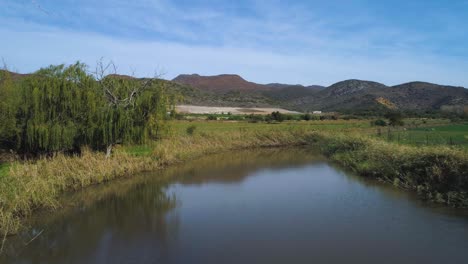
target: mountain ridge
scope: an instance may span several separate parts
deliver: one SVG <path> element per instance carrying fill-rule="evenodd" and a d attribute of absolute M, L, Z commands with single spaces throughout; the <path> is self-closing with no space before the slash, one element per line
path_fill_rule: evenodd
<path fill-rule="evenodd" d="M 228 75 L 204 76 L 196 75 L 186 75 L 182 78 L 176 77 L 173 81 L 191 87 L 224 95 L 235 92 L 240 92 L 265 97 L 274 101 L 280 106 L 303 111 L 323 110 L 328 111 L 376 109 L 381 109 L 420 110 L 432 110 L 441 109 L 447 106 L 468 106 L 468 89 L 458 86 L 441 85 L 422 81 L 416 81 L 390 86 L 378 82 L 355 79 L 350 79 L 338 82 L 326 87 L 318 85 L 305 86 L 296 84 L 291 85 L 278 83 L 260 84 L 249 82 L 238 75 Z M 223 82 L 218 80 L 227 76 L 236 76 L 237 81 L 230 83 L 229 87 L 223 87 Z M 197 81 L 193 81 L 192 76 L 196 76 Z M 201 79 L 202 86 L 198 85 Z"/>

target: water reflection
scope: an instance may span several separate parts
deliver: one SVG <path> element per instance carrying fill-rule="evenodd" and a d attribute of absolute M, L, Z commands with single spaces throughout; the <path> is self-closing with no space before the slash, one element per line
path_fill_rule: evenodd
<path fill-rule="evenodd" d="M 429 206 L 416 200 L 413 194 L 402 192 L 378 182 L 355 176 L 336 167 L 311 149 L 265 149 L 264 150 L 232 152 L 204 157 L 185 164 L 96 187 L 63 198 L 68 206 L 59 212 L 39 214 L 30 224 L 34 228 L 10 241 L 6 249 L 8 256 L 4 255 L 0 262 L 10 263 L 314 263 L 413 263 L 417 262 L 434 263 L 459 263 L 468 257 L 468 217 L 465 211 Z M 44 232 L 28 245 L 23 245 L 42 230 Z"/>
<path fill-rule="evenodd" d="M 64 261 L 72 263 L 79 263 L 84 261 L 83 257 L 98 252 L 110 250 L 102 247 L 109 244 L 109 240 L 116 240 L 123 244 L 133 244 L 133 238 L 140 240 L 145 237 L 144 241 L 160 249 L 162 258 L 168 234 L 175 236 L 178 228 L 179 219 L 176 213 L 168 214 L 179 202 L 174 193 L 167 192 L 169 183 L 192 184 L 198 185 L 209 182 L 213 182 L 230 184 L 243 181 L 252 172 L 264 167 L 274 168 L 291 167 L 323 161 L 323 157 L 313 150 L 295 148 L 293 149 L 265 149 L 224 153 L 197 158 L 195 162 L 182 163 L 162 170 L 89 188 L 63 197 L 64 209 L 58 212 L 43 212 L 38 214 L 26 224 L 31 227 L 14 238 L 9 240 L 4 249 L 3 259 L 25 263 L 60 263 Z M 96 255 L 94 260 L 98 263 L 103 261 L 102 256 Z M 139 246 L 140 249 L 145 248 L 144 244 Z"/>

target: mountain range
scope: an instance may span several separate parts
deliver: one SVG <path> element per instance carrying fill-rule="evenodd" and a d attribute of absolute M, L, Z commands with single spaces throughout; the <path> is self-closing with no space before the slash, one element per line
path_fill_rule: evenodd
<path fill-rule="evenodd" d="M 193 103 L 207 105 L 230 106 L 278 106 L 293 110 L 306 111 L 320 110 L 325 111 L 345 111 L 376 110 L 389 109 L 418 111 L 446 109 L 466 111 L 468 104 L 468 89 L 460 87 L 441 85 L 423 82 L 411 82 L 394 86 L 389 86 L 376 82 L 352 79 L 339 82 L 327 87 L 316 85 L 308 86 L 273 83 L 269 84 L 259 84 L 247 81 L 237 75 L 201 76 L 197 74 L 190 75 L 180 75 L 171 81 L 176 84 L 190 87 L 199 91 L 201 97 L 195 98 L 187 97 L 188 103 Z"/>

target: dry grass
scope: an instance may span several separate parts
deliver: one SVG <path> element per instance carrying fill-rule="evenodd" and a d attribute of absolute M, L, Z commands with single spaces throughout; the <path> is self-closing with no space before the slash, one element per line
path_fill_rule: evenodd
<path fill-rule="evenodd" d="M 206 154 L 235 149 L 262 147 L 267 147 L 306 144 L 305 138 L 299 136 L 299 132 L 283 131 L 249 132 L 233 131 L 229 133 L 202 133 L 191 136 L 180 136 L 176 138 L 166 139 L 156 144 L 151 155 L 133 155 L 122 149 L 117 149 L 111 159 L 106 159 L 104 154 L 85 150 L 81 156 L 71 156 L 59 155 L 53 158 L 45 158 L 34 161 L 13 163 L 7 176 L 0 180 L 0 233 L 15 233 L 20 226 L 19 220 L 29 215 L 38 208 L 56 209 L 60 206 L 58 199 L 62 193 L 81 189 L 91 185 L 99 184 L 116 178 L 134 175 L 140 172 L 158 169 L 171 164 Z"/>
<path fill-rule="evenodd" d="M 347 134 L 336 134 L 332 136 L 321 136 L 320 142 L 324 153 L 344 166 L 352 169 L 361 175 L 380 179 L 393 184 L 398 187 L 417 191 L 424 198 L 434 202 L 443 203 L 457 207 L 468 207 L 468 153 L 462 150 L 445 146 L 432 146 L 416 147 L 387 142 L 359 135 Z"/>
<path fill-rule="evenodd" d="M 401 187 L 416 190 L 431 200 L 458 206 L 467 206 L 468 174 L 468 154 L 448 147 L 430 147 L 418 148 L 385 142 L 362 134 L 335 132 L 331 130 L 316 129 L 312 126 L 275 128 L 247 129 L 238 128 L 231 130 L 197 130 L 191 135 L 179 133 L 175 136 L 144 147 L 139 146 L 135 152 L 129 151 L 130 147 L 117 148 L 111 159 L 106 159 L 104 154 L 85 150 L 82 155 L 73 157 L 61 155 L 51 158 L 46 158 L 28 162 L 15 162 L 9 168 L 9 173 L 0 179 L 0 234 L 16 233 L 20 227 L 21 220 L 40 208 L 56 209 L 61 206 L 58 198 L 65 192 L 83 189 L 88 186 L 103 183 L 119 177 L 132 176 L 143 171 L 156 170 L 165 166 L 208 154 L 237 149 L 313 144 L 317 144 L 326 155 L 363 175 L 382 179 Z"/>

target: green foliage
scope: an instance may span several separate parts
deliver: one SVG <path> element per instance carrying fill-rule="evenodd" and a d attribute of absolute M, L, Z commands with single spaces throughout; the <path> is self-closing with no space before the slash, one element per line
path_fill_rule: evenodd
<path fill-rule="evenodd" d="M 0 84 L 0 96 L 5 99 L 0 104 L 0 120 L 2 124 L 0 131 L 0 147 L 11 147 L 19 152 L 33 154 L 75 151 L 85 145 L 89 145 L 96 149 L 103 149 L 107 146 L 119 143 L 141 143 L 148 139 L 158 139 L 168 131 L 166 120 L 170 118 L 167 113 L 174 101 L 168 96 L 162 83 L 125 78 L 110 75 L 100 80 L 89 74 L 86 65 L 81 63 L 77 63 L 69 66 L 59 65 L 41 69 L 34 74 L 14 85 L 7 77 Z"/>
<path fill-rule="evenodd" d="M 410 123 L 408 120 L 408 124 L 413 123 L 413 125 L 403 130 L 399 129 L 390 130 L 386 132 L 387 136 L 385 138 L 391 141 L 395 141 L 401 144 L 416 145 L 418 146 L 423 145 L 453 145 L 462 148 L 468 149 L 468 124 L 454 124 L 450 123 L 443 125 L 437 123 L 433 124 L 422 123 L 421 127 L 413 121 Z"/>
<path fill-rule="evenodd" d="M 243 115 L 228 115 L 230 116 L 226 119 L 233 121 L 240 121 L 245 119 Z"/>
<path fill-rule="evenodd" d="M 249 122 L 253 123 L 265 121 L 265 117 L 263 115 L 259 115 L 251 114 L 247 116 L 247 118 L 249 121 Z"/>
<path fill-rule="evenodd" d="M 324 153 L 333 159 L 354 170 L 361 175 L 380 179 L 395 184 L 406 189 L 414 190 L 427 199 L 436 202 L 441 202 L 453 206 L 468 207 L 468 201 L 468 158 L 467 153 L 446 147 L 413 147 L 384 142 L 356 135 L 338 134 L 334 136 L 321 135 L 320 141 Z"/>
<path fill-rule="evenodd" d="M 282 121 L 286 120 L 286 116 L 278 111 L 274 112 L 273 112 L 268 116 L 272 119 L 271 120 L 279 122 L 284 122 Z"/>
<path fill-rule="evenodd" d="M 302 119 L 306 121 L 308 121 L 312 120 L 312 115 L 309 113 L 305 114 L 304 114 Z"/>
<path fill-rule="evenodd" d="M 0 71 L 0 125 L 0 146 L 3 145 L 9 148 L 13 148 L 17 132 L 15 115 L 19 104 L 18 97 L 17 88 L 12 79 L 10 73 L 6 71 Z"/>
<path fill-rule="evenodd" d="M 184 120 L 185 116 L 182 114 L 176 112 L 174 108 L 173 110 L 170 111 L 170 118 L 173 120 Z"/>
<path fill-rule="evenodd" d="M 6 176 L 9 170 L 10 164 L 6 163 L 0 163 L 0 179 L 5 176 Z"/>
<path fill-rule="evenodd" d="M 130 146 L 126 146 L 123 148 L 124 152 L 137 157 L 144 157 L 151 156 L 154 147 L 150 145 L 128 145 Z"/>
<path fill-rule="evenodd" d="M 52 152 L 70 150 L 86 142 L 88 130 L 94 126 L 92 116 L 97 109 L 99 96 L 96 92 L 95 84 L 92 78 L 86 73 L 85 65 L 78 63 L 69 67 L 59 66 L 52 66 L 40 70 L 35 74 L 22 82 L 20 88 L 20 104 L 17 110 L 16 124 L 19 131 L 16 142 L 18 151 L 35 153 L 42 152 Z"/>
<path fill-rule="evenodd" d="M 377 126 L 386 126 L 388 125 L 386 121 L 382 119 L 379 119 L 374 121 L 373 120 L 372 125 Z"/>
<path fill-rule="evenodd" d="M 187 127 L 186 132 L 188 135 L 193 135 L 195 132 L 197 127 L 194 125 L 190 125 L 192 126 Z"/>
<path fill-rule="evenodd" d="M 215 115 L 208 115 L 207 118 L 207 120 L 218 120 L 217 116 Z"/>
<path fill-rule="evenodd" d="M 402 113 L 398 112 L 388 112 L 390 113 L 385 114 L 385 118 L 389 119 L 389 125 L 394 126 L 403 126 L 404 124 L 403 117 Z"/>

